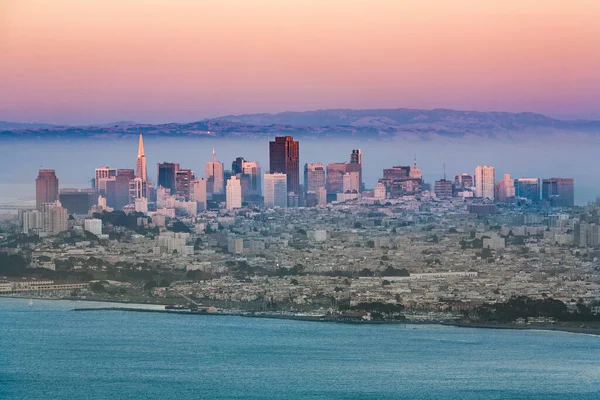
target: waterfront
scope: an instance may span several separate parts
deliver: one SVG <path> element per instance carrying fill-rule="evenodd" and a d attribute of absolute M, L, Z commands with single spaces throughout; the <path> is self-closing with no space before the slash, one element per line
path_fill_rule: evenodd
<path fill-rule="evenodd" d="M 552 332 L 476 329 L 429 325 L 391 325 L 363 326 L 235 317 L 186 316 L 147 313 L 105 312 L 83 313 L 70 312 L 73 308 L 87 306 L 85 302 L 55 301 L 34 301 L 33 307 L 28 307 L 26 299 L 0 299 L 0 381 L 0 399 L 121 398 L 248 398 L 429 398 L 492 399 L 496 398 L 561 399 L 596 399 L 600 394 L 597 383 L 600 379 L 600 339 L 593 336 Z"/>

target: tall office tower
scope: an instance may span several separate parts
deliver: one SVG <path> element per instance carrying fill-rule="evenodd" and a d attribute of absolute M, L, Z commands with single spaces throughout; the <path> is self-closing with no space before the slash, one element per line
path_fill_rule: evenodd
<path fill-rule="evenodd" d="M 308 192 L 312 192 L 316 193 L 317 190 L 322 187 L 326 187 L 326 177 L 325 168 L 324 164 L 318 163 L 307 163 L 304 167 L 304 189 Z"/>
<path fill-rule="evenodd" d="M 95 179 L 97 184 L 100 179 L 102 179 L 113 178 L 117 176 L 117 170 L 113 168 L 111 168 L 107 166 L 102 166 L 104 167 L 96 168 L 95 171 Z"/>
<path fill-rule="evenodd" d="M 269 143 L 270 147 L 270 167 L 269 171 L 271 174 L 276 173 L 282 173 L 287 175 L 287 186 L 288 192 L 299 194 L 299 143 L 290 136 L 286 136 L 284 137 L 276 137 L 275 140 Z"/>
<path fill-rule="evenodd" d="M 243 166 L 245 161 L 243 157 L 238 157 L 232 162 L 231 173 L 233 175 L 235 175 L 243 173 Z"/>
<path fill-rule="evenodd" d="M 207 181 L 201 178 L 197 178 L 192 181 L 191 188 L 191 201 L 198 203 L 197 210 L 201 211 L 206 210 L 207 202 Z"/>
<path fill-rule="evenodd" d="M 120 211 L 124 207 L 130 203 L 129 198 L 130 181 L 135 179 L 135 171 L 132 169 L 117 169 L 117 175 L 115 181 L 115 203 L 114 208 Z"/>
<path fill-rule="evenodd" d="M 448 198 L 452 197 L 453 193 L 452 182 L 445 179 L 440 179 L 442 180 L 435 181 L 434 190 L 435 193 L 438 198 Z"/>
<path fill-rule="evenodd" d="M 223 194 L 224 188 L 224 173 L 223 164 L 216 159 L 216 153 L 214 148 L 212 151 L 212 161 L 206 163 L 205 168 L 205 178 L 207 181 L 207 189 L 208 193 L 213 193 L 218 195 Z"/>
<path fill-rule="evenodd" d="M 249 176 L 249 182 L 248 191 L 244 194 L 250 197 L 255 196 L 260 196 L 262 192 L 261 175 L 261 168 L 259 163 L 255 161 L 244 161 L 242 168 L 242 174 Z"/>
<path fill-rule="evenodd" d="M 264 205 L 267 207 L 287 207 L 288 203 L 288 199 L 287 178 L 285 174 L 281 173 L 265 173 L 264 178 Z"/>
<path fill-rule="evenodd" d="M 174 194 L 176 191 L 176 173 L 179 169 L 179 164 L 170 162 L 158 163 L 158 185 L 163 187 L 169 189 L 171 194 Z"/>
<path fill-rule="evenodd" d="M 21 216 L 22 220 L 22 229 L 23 233 L 28 235 L 31 234 L 39 234 L 42 226 L 42 213 L 37 210 L 33 210 L 29 211 L 24 211 Z"/>
<path fill-rule="evenodd" d="M 327 169 L 326 184 L 327 192 L 332 194 L 335 193 L 343 193 L 343 177 L 346 172 L 346 163 L 330 163 L 327 165 Z"/>
<path fill-rule="evenodd" d="M 136 168 L 135 177 L 139 178 L 145 181 L 148 181 L 146 159 L 145 155 L 143 138 L 141 133 L 139 137 L 138 152 L 136 164 Z"/>
<path fill-rule="evenodd" d="M 240 180 L 236 176 L 232 176 L 227 182 L 226 191 L 226 208 L 229 210 L 233 210 L 242 207 L 242 190 Z"/>
<path fill-rule="evenodd" d="M 362 170 L 362 150 L 360 149 L 353 149 L 350 158 L 350 162 L 351 166 L 358 166 L 359 178 L 359 184 L 360 190 L 358 191 L 362 191 L 364 187 L 363 177 Z M 353 170 L 346 171 L 348 172 L 352 172 L 355 170 L 351 169 Z"/>
<path fill-rule="evenodd" d="M 360 188 L 360 183 L 359 172 L 346 172 L 343 176 L 343 193 L 350 193 L 354 192 L 358 193 Z"/>
<path fill-rule="evenodd" d="M 464 173 L 455 176 L 455 183 L 465 188 L 470 188 L 474 187 L 474 180 L 473 175 Z"/>
<path fill-rule="evenodd" d="M 495 197 L 498 202 L 504 202 L 511 201 L 515 196 L 515 191 L 514 182 L 512 178 L 511 180 L 510 174 L 504 174 L 504 178 L 496 183 L 495 188 Z"/>
<path fill-rule="evenodd" d="M 59 200 L 63 208 L 66 208 L 69 214 L 86 215 L 95 202 L 95 193 L 91 192 L 81 191 L 77 189 L 61 189 L 59 192 Z"/>
<path fill-rule="evenodd" d="M 556 207 L 574 207 L 574 178 L 550 178 L 542 180 L 542 199 L 550 202 L 550 205 Z"/>
<path fill-rule="evenodd" d="M 522 198 L 530 200 L 534 204 L 539 203 L 540 199 L 540 182 L 538 178 L 518 178 L 514 180 L 515 192 L 515 196 L 518 198 Z"/>
<path fill-rule="evenodd" d="M 147 199 L 148 195 L 147 191 L 148 189 L 148 185 L 147 181 L 140 178 L 133 178 L 129 183 L 129 204 L 135 204 L 136 200 L 141 199 Z"/>
<path fill-rule="evenodd" d="M 476 192 L 475 197 L 487 199 L 494 200 L 495 188 L 495 168 L 491 166 L 476 166 L 475 182 L 475 186 Z"/>
<path fill-rule="evenodd" d="M 176 178 L 175 176 L 176 184 L 176 194 L 179 196 L 184 197 L 186 201 L 190 199 L 191 183 L 194 178 L 194 171 L 187 169 L 178 169 L 176 172 Z"/>
<path fill-rule="evenodd" d="M 36 179 L 36 206 L 38 210 L 41 210 L 42 204 L 46 203 L 50 203 L 58 200 L 59 190 L 59 184 L 54 170 L 41 169 L 38 173 L 38 177 Z"/>
<path fill-rule="evenodd" d="M 41 228 L 44 233 L 51 234 L 57 234 L 68 229 L 68 214 L 66 209 L 62 207 L 61 203 L 58 201 L 48 203 L 42 203 L 41 212 L 42 221 Z"/>

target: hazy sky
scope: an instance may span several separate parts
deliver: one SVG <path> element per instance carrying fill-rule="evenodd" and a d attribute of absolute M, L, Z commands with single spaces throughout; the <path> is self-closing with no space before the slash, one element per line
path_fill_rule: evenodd
<path fill-rule="evenodd" d="M 600 0 L 591 0 L 125 0 L 0 0 L 0 120 L 63 123 L 92 123 L 126 120 L 144 122 L 189 121 L 218 115 L 327 108 L 449 108 L 487 110 L 534 111 L 562 118 L 600 118 Z"/>

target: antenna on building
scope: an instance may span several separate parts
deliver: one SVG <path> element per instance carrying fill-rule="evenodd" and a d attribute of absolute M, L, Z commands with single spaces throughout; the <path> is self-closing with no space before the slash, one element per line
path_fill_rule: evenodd
<path fill-rule="evenodd" d="M 443 180 L 446 181 L 446 165 L 444 160 L 443 165 Z"/>

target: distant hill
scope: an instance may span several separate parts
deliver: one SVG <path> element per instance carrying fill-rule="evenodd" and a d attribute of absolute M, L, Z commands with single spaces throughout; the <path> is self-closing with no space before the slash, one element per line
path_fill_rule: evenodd
<path fill-rule="evenodd" d="M 428 139 L 438 136 L 449 137 L 472 137 L 513 138 L 526 135 L 600 134 L 600 121 L 582 120 L 561 120 L 534 113 L 483 112 L 442 109 L 425 110 L 411 109 L 381 109 L 365 110 L 334 109 L 303 112 L 286 112 L 275 114 L 260 114 L 232 115 L 190 123 L 174 123 L 153 125 L 122 122 L 97 126 L 60 126 L 28 124 L 0 126 L 0 137 L 7 138 L 32 137 L 107 137 L 143 134 L 161 136 L 260 137 L 271 137 L 275 135 L 291 135 L 299 137 L 342 137 L 387 138 L 397 136 Z"/>
<path fill-rule="evenodd" d="M 53 127 L 54 125 L 47 124 L 27 123 L 20 123 L 14 122 L 0 121 L 0 131 L 2 130 L 6 130 L 29 129 L 36 129 Z"/>

